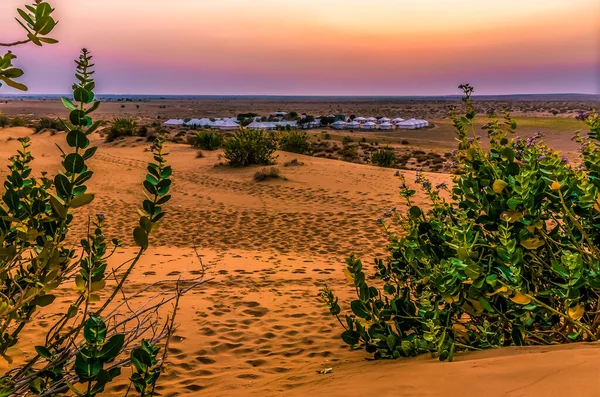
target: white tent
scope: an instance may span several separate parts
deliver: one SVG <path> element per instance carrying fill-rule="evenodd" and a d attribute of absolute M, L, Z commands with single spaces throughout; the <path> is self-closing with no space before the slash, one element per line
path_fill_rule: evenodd
<path fill-rule="evenodd" d="M 164 125 L 169 126 L 177 126 L 184 125 L 184 121 L 183 120 L 175 119 L 168 119 L 164 124 Z"/>
<path fill-rule="evenodd" d="M 276 128 L 276 124 L 272 122 L 264 122 L 254 121 L 245 128 L 251 129 L 270 130 L 272 130 Z"/>
<path fill-rule="evenodd" d="M 392 120 L 386 117 L 383 117 L 378 120 L 380 124 L 381 123 L 388 123 Z"/>
<path fill-rule="evenodd" d="M 235 130 L 239 129 L 240 126 L 235 122 L 230 119 L 228 120 L 223 120 L 217 127 L 218 129 L 225 130 Z"/>
<path fill-rule="evenodd" d="M 411 119 L 407 120 L 417 124 L 417 128 L 422 128 L 428 125 L 428 124 L 429 123 L 424 120 L 411 118 Z"/>
<path fill-rule="evenodd" d="M 416 121 L 412 120 L 405 120 L 407 121 L 400 122 L 396 124 L 397 128 L 404 129 L 415 129 L 419 128 L 419 124 Z"/>
<path fill-rule="evenodd" d="M 200 120 L 198 119 L 192 119 L 190 120 L 184 124 L 188 126 L 192 126 L 201 125 L 199 124 Z"/>
<path fill-rule="evenodd" d="M 375 129 L 377 125 L 373 122 L 367 122 L 362 125 L 363 130 L 364 129 Z"/>
<path fill-rule="evenodd" d="M 353 120 L 360 123 L 363 122 L 367 121 L 366 118 L 362 117 L 357 117 Z"/>
<path fill-rule="evenodd" d="M 397 124 L 397 123 L 405 121 L 405 119 L 401 118 L 397 117 L 399 118 L 395 118 L 391 121 L 395 124 Z"/>
<path fill-rule="evenodd" d="M 381 130 L 391 130 L 393 126 L 391 123 L 387 122 L 384 122 L 380 124 L 379 127 Z"/>
<path fill-rule="evenodd" d="M 355 121 L 350 122 L 346 124 L 346 129 L 356 129 L 360 128 L 360 123 L 355 120 Z"/>
<path fill-rule="evenodd" d="M 368 122 L 373 122 L 373 123 L 377 122 L 377 119 L 374 117 L 369 117 L 365 120 Z"/>
<path fill-rule="evenodd" d="M 345 128 L 347 123 L 343 121 L 336 121 L 330 126 L 335 129 L 343 129 Z"/>

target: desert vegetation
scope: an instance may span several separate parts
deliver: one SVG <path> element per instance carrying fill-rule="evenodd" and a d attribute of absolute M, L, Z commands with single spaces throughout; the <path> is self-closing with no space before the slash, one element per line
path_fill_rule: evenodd
<path fill-rule="evenodd" d="M 274 163 L 275 159 L 274 153 L 277 149 L 277 142 L 275 136 L 267 132 L 259 130 L 240 130 L 234 135 L 226 140 L 224 144 L 224 156 L 230 166 L 235 167 L 243 167 L 251 165 L 269 165 Z"/>
<path fill-rule="evenodd" d="M 546 146 L 538 135 L 523 140 L 516 135 L 517 126 L 507 113 L 503 121 L 493 120 L 486 125 L 491 147 L 484 150 L 475 135 L 473 124 L 476 114 L 471 100 L 472 88 L 464 84 L 465 116 L 452 113 L 459 143 L 457 154 L 458 173 L 451 186 L 433 184 L 421 174 L 417 174 L 417 183 L 431 200 L 431 210 L 413 201 L 416 191 L 409 187 L 401 173 L 397 173 L 401 183 L 400 193 L 406 203 L 406 211 L 392 208 L 378 220 L 389 237 L 389 258 L 377 260 L 375 276 L 381 283 L 370 283 L 360 259 L 353 255 L 347 261 L 346 275 L 356 288 L 357 298 L 350 303 L 351 313 L 341 318 L 341 308 L 335 295 L 326 287 L 321 294 L 332 313 L 346 329 L 341 338 L 349 345 L 363 348 L 377 358 L 396 358 L 433 352 L 441 360 L 452 360 L 456 351 L 485 349 L 496 347 L 595 341 L 600 336 L 599 291 L 597 243 L 600 237 L 597 221 L 600 217 L 600 184 L 598 180 L 600 118 L 595 114 L 584 115 L 591 133 L 575 137 L 581 145 L 581 166 L 572 166 L 568 160 Z"/>

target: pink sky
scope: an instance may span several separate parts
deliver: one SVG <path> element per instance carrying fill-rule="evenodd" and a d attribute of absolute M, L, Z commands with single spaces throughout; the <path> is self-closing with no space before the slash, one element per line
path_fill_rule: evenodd
<path fill-rule="evenodd" d="M 538 93 L 598 93 L 600 85 L 600 3 L 596 0 L 514 0 L 492 1 L 470 0 L 162 0 L 52 0 L 60 23 L 54 35 L 61 43 L 41 49 L 30 46 L 15 49 L 19 65 L 27 70 L 25 81 L 32 93 L 62 93 L 68 91 L 73 78 L 73 62 L 80 47 L 87 46 L 96 56 L 98 91 L 102 93 L 139 94 L 410 95 L 456 94 L 459 82 L 471 82 L 479 94 Z M 19 38 L 19 26 L 11 19 L 25 0 L 1 0 L 0 5 L 0 40 Z M 0 94 L 11 92 L 3 87 Z"/>

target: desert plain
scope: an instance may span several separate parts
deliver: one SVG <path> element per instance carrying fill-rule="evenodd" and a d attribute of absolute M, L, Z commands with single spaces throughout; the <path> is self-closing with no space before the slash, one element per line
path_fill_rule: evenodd
<path fill-rule="evenodd" d="M 162 396 L 498 396 L 534 396 L 595 395 L 600 388 L 597 369 L 600 364 L 599 345 L 593 344 L 502 349 L 458 354 L 450 364 L 428 356 L 392 361 L 372 361 L 364 351 L 351 351 L 340 339 L 341 328 L 318 299 L 319 290 L 326 285 L 340 295 L 344 311 L 353 291 L 344 276 L 345 258 L 355 252 L 369 269 L 376 257 L 385 257 L 386 237 L 375 220 L 394 205 L 403 210 L 394 169 L 279 151 L 275 166 L 283 178 L 258 182 L 252 176 L 264 166 L 236 169 L 221 165 L 220 150 L 197 155 L 197 150 L 186 143 L 168 142 L 169 160 L 174 169 L 172 195 L 165 218 L 151 242 L 151 246 L 125 288 L 130 293 L 158 282 L 196 275 L 201 271 L 195 249 L 206 268 L 206 282 L 188 293 L 181 301 L 177 321 L 179 325 L 170 346 L 168 364 L 158 386 Z M 367 132 L 327 131 L 335 143 L 350 135 L 357 142 L 362 139 L 396 147 L 407 147 L 443 155 L 455 147 L 453 127 L 446 115 L 448 105 L 461 103 L 453 99 L 435 100 L 251 99 L 112 101 L 103 104 L 96 117 L 108 120 L 115 117 L 132 117 L 142 124 L 170 118 L 231 116 L 244 112 L 267 113 L 282 109 L 317 114 L 340 113 L 427 118 L 434 127 L 413 131 Z M 133 137 L 106 143 L 98 133 L 92 140 L 100 149 L 89 165 L 96 172 L 88 187 L 97 199 L 75 215 L 83 220 L 100 212 L 107 216 L 107 236 L 124 238 L 125 245 L 110 262 L 117 263 L 133 256 L 131 233 L 143 198 L 141 184 L 150 155 L 146 140 Z M 520 134 L 525 137 L 542 131 L 548 144 L 576 162 L 578 146 L 570 140 L 575 132 L 586 128 L 574 116 L 599 104 L 594 96 L 579 98 L 500 98 L 477 102 L 482 126 L 489 110 L 509 106 L 518 123 Z M 6 175 L 8 159 L 19 148 L 17 137 L 32 136 L 33 172 L 54 175 L 60 167 L 58 144 L 64 143 L 64 133 L 38 132 L 26 127 L 0 128 L 0 178 Z M 0 103 L 0 112 L 9 117 L 19 116 L 29 121 L 45 117 L 65 117 L 58 100 L 9 99 Z M 32 344 L 45 333 L 42 325 L 50 323 L 54 313 L 43 311 L 39 314 L 41 327 L 28 332 L 26 337 Z M 451 183 L 452 175 L 442 170 L 425 174 L 434 183 Z M 108 395 L 123 396 L 126 385 L 121 383 L 108 390 Z M 140 301 L 160 293 L 160 285 L 142 292 Z M 413 186 L 416 166 L 401 171 Z M 307 131 L 314 140 L 323 138 L 321 129 Z M 25 359 L 30 352 L 16 350 L 11 353 L 18 359 Z M 419 192 L 415 199 L 424 204 L 426 196 Z M 66 299 L 71 292 L 65 288 L 61 296 Z M 173 137 L 183 132 L 170 130 Z"/>

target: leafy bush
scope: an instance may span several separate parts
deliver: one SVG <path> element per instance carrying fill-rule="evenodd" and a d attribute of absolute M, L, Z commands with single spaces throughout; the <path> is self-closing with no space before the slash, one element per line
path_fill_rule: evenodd
<path fill-rule="evenodd" d="M 0 307 L 0 354 L 10 362 L 7 372 L 0 376 L 0 395 L 58 395 L 69 391 L 79 396 L 93 397 L 103 392 L 106 386 L 131 362 L 139 374 L 139 363 L 156 375 L 144 377 L 134 375 L 131 379 L 136 390 L 143 380 L 147 389 L 153 389 L 166 356 L 156 357 L 156 344 L 166 339 L 166 344 L 173 333 L 175 310 L 163 325 L 157 311 L 168 302 L 174 302 L 175 309 L 183 292 L 179 285 L 173 287 L 173 294 L 155 302 L 146 302 L 141 309 L 135 308 L 122 289 L 143 254 L 149 248 L 149 238 L 165 214 L 163 207 L 170 199 L 171 167 L 167 165 L 161 140 L 152 147 L 154 162 L 149 163 L 144 185 L 146 197 L 140 210 L 139 225 L 133 231 L 133 239 L 138 248 L 135 258 L 120 265 L 115 286 L 108 286 L 112 277 L 107 271 L 107 259 L 122 243 L 118 238 L 108 242 L 104 232 L 106 217 L 98 213 L 93 221 L 86 219 L 88 232 L 79 239 L 71 233 L 79 210 L 96 199 L 88 190 L 86 184 L 94 175 L 87 162 L 96 154 L 97 147 L 92 147 L 89 137 L 101 124 L 90 117 L 100 104 L 94 98 L 90 55 L 85 48 L 76 63 L 78 83 L 74 84 L 73 99 L 61 99 L 70 112 L 65 127 L 67 148 L 61 148 L 62 168 L 54 178 L 36 177 L 31 167 L 30 137 L 20 138 L 21 148 L 11 159 L 0 204 L 0 291 L 3 298 Z M 50 324 L 46 324 L 47 335 L 34 350 L 25 354 L 27 362 L 15 364 L 7 356 L 11 347 L 23 347 L 21 337 L 33 325 L 41 328 L 39 308 L 53 305 L 57 293 L 61 295 L 68 290 L 74 291 L 70 301 L 60 303 Z M 149 358 L 138 351 L 152 347 Z M 73 241 L 80 241 L 76 249 Z M 141 396 L 152 395 L 140 391 Z M 119 310 L 124 305 L 128 311 Z"/>
<path fill-rule="evenodd" d="M 221 147 L 223 143 L 224 139 L 222 135 L 216 132 L 206 130 L 202 130 L 194 135 L 192 138 L 192 145 L 197 148 L 210 151 L 215 150 Z"/>
<path fill-rule="evenodd" d="M 1 114 L 0 115 L 0 128 L 4 128 L 8 126 L 9 124 L 9 119 Z"/>
<path fill-rule="evenodd" d="M 394 151 L 388 148 L 384 148 L 372 153 L 370 159 L 372 164 L 382 167 L 393 167 L 396 162 L 396 156 Z"/>
<path fill-rule="evenodd" d="M 135 136 L 138 128 L 137 122 L 131 119 L 127 118 L 115 118 L 111 123 L 106 138 L 106 142 L 112 142 L 118 138 L 126 136 Z"/>
<path fill-rule="evenodd" d="M 345 145 L 349 144 L 350 143 L 354 142 L 354 141 L 351 137 L 347 136 L 345 136 L 342 141 L 342 144 Z"/>
<path fill-rule="evenodd" d="M 379 220 L 389 235 L 389 258 L 376 260 L 375 273 L 382 289 L 368 282 L 362 263 L 353 255 L 347 261 L 346 274 L 356 288 L 357 298 L 350 305 L 353 314 L 345 316 L 343 339 L 347 344 L 364 348 L 378 358 L 397 358 L 428 352 L 435 354 L 442 360 L 452 360 L 455 351 L 510 346 L 595 341 L 600 337 L 600 189 L 600 117 L 594 113 L 586 117 L 591 133 L 575 138 L 581 145 L 581 166 L 569 166 L 568 160 L 546 146 L 537 135 L 523 140 L 515 135 L 516 124 L 507 113 L 504 122 L 494 120 L 486 125 L 491 149 L 483 149 L 478 141 L 474 125 L 475 111 L 471 102 L 472 87 L 464 84 L 466 116 L 452 116 L 459 143 L 456 158 L 459 172 L 450 188 L 442 184 L 435 187 L 419 173 L 416 180 L 431 200 L 430 206 L 422 207 L 413 201 L 416 191 L 408 187 L 401 174 L 401 195 L 406 201 L 407 213 L 392 210 Z M 333 315 L 340 316 L 341 310 L 337 298 L 326 287 L 321 294 Z M 396 233 L 392 225 L 400 225 L 400 234 Z M 439 193 L 446 189 L 450 200 Z"/>
<path fill-rule="evenodd" d="M 224 148 L 224 156 L 231 167 L 243 167 L 256 164 L 261 165 L 269 165 L 274 163 L 274 153 L 277 148 L 277 143 L 273 135 L 260 130 L 240 130 L 233 136 L 225 141 Z"/>
<path fill-rule="evenodd" d="M 409 141 L 405 139 L 401 141 L 401 144 L 404 145 L 409 145 Z"/>
<path fill-rule="evenodd" d="M 282 134 L 279 140 L 279 146 L 281 150 L 294 153 L 303 154 L 310 152 L 311 146 L 309 141 L 309 137 L 307 133 L 303 131 L 294 130 Z"/>
<path fill-rule="evenodd" d="M 39 133 L 43 130 L 49 129 L 61 131 L 64 131 L 64 126 L 62 122 L 60 120 L 48 118 L 44 117 L 39 120 L 35 127 L 35 133 Z"/>

